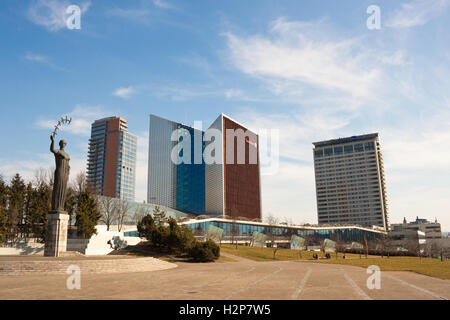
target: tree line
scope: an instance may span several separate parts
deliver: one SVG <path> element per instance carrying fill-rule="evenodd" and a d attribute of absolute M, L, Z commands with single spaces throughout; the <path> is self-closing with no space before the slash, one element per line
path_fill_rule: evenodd
<path fill-rule="evenodd" d="M 41 169 L 36 172 L 34 181 L 26 182 L 19 173 L 15 174 L 11 180 L 7 182 L 0 174 L 0 243 L 15 243 L 19 241 L 26 241 L 32 238 L 36 239 L 40 242 L 44 242 L 46 234 L 46 216 L 51 208 L 51 201 L 53 185 L 53 173 Z M 80 237 L 88 238 L 97 232 L 95 228 L 101 216 L 95 195 L 88 189 L 86 177 L 84 173 L 79 173 L 74 180 L 69 184 L 65 204 L 65 210 L 70 216 L 72 221 L 74 216 L 77 232 Z"/>

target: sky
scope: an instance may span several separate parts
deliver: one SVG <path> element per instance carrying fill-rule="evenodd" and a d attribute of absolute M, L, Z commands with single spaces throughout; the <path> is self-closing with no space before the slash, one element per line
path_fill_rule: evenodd
<path fill-rule="evenodd" d="M 28 182 L 33 180 L 36 170 L 53 167 L 53 157 L 49 151 L 49 136 L 59 117 L 67 115 L 74 120 L 58 134 L 68 142 L 67 150 L 71 157 L 71 178 L 86 168 L 87 149 L 91 122 L 102 117 L 119 115 L 128 121 L 129 131 L 138 136 L 136 201 L 146 200 L 149 114 L 192 125 L 194 121 L 203 121 L 204 128 L 209 126 L 221 112 L 256 130 L 278 128 L 280 161 L 278 173 L 262 176 L 262 215 L 270 214 L 297 223 L 317 223 L 312 142 L 375 132 L 379 133 L 383 153 L 391 223 L 400 223 L 403 219 L 412 220 L 417 216 L 441 222 L 443 231 L 450 231 L 450 53 L 450 0 L 369 0 L 322 1 L 260 0 L 235 1 L 115 0 L 33 0 L 29 1 L 1 0 L 0 6 L 0 173 L 8 180 L 18 171 Z M 65 10 L 70 4 L 81 8 L 81 29 L 67 29 Z M 371 4 L 380 7 L 380 29 L 369 29 L 366 24 L 372 13 L 366 11 Z"/>

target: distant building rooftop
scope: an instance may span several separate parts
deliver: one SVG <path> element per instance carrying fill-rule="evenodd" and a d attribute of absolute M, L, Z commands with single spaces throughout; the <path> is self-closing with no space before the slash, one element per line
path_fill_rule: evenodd
<path fill-rule="evenodd" d="M 335 145 L 347 143 L 351 143 L 353 142 L 374 139 L 378 138 L 378 133 L 371 133 L 373 134 L 368 134 L 364 135 L 354 136 L 329 140 L 317 142 L 313 142 L 314 147 L 321 147 Z"/>

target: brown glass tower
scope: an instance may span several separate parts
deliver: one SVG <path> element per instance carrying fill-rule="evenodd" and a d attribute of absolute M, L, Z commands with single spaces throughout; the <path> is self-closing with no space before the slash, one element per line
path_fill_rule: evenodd
<path fill-rule="evenodd" d="M 91 130 L 91 137 L 89 141 L 88 161 L 87 176 L 89 185 L 97 194 L 109 197 L 130 200 L 134 200 L 135 186 L 136 148 L 137 137 L 128 132 L 127 120 L 119 117 L 110 117 L 94 121 L 92 125 Z"/>
<path fill-rule="evenodd" d="M 260 176 L 258 135 L 243 126 L 229 117 L 221 114 L 211 126 L 210 129 L 216 129 L 221 132 L 221 142 L 217 151 L 221 154 L 222 163 L 206 164 L 206 211 L 210 214 L 222 215 L 228 217 L 234 218 L 243 217 L 253 220 L 261 220 Z"/>

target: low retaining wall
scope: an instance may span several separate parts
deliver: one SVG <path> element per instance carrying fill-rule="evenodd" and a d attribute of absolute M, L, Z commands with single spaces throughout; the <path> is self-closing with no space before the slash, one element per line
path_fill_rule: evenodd
<path fill-rule="evenodd" d="M 0 256 L 19 255 L 38 255 L 43 256 L 44 252 L 44 244 L 42 243 L 31 242 L 29 243 L 18 243 L 16 244 L 12 247 L 0 247 Z"/>
<path fill-rule="evenodd" d="M 97 226 L 98 232 L 89 239 L 71 238 L 73 237 L 67 238 L 67 251 L 78 252 L 87 255 L 106 255 L 113 251 L 116 248 L 120 249 L 130 245 L 135 245 L 142 241 L 142 239 L 138 237 L 126 237 L 123 232 L 113 231 L 106 231 L 104 226 Z M 44 255 L 44 244 L 33 241 L 28 241 L 26 242 L 19 242 L 9 247 L 0 247 L 0 256 L 11 255 Z"/>
<path fill-rule="evenodd" d="M 82 274 L 88 273 L 93 274 L 118 273 L 139 272 L 145 272 L 170 269 L 177 267 L 177 265 L 154 258 L 149 257 L 145 258 L 135 258 L 93 259 L 85 260 L 84 256 L 79 259 L 69 260 L 57 260 L 53 257 L 38 261 L 20 260 L 13 258 L 8 261 L 0 261 L 0 277 L 3 276 L 40 275 L 67 274 L 67 269 L 71 266 L 78 266 Z"/>
<path fill-rule="evenodd" d="M 124 237 L 123 233 L 111 231 L 103 231 L 105 232 L 100 232 L 89 239 L 68 239 L 67 247 L 67 251 L 74 251 L 79 252 L 86 255 L 106 255 L 113 251 L 115 247 L 119 248 L 123 248 L 129 245 L 135 245 L 142 241 L 142 239 L 137 237 Z"/>

